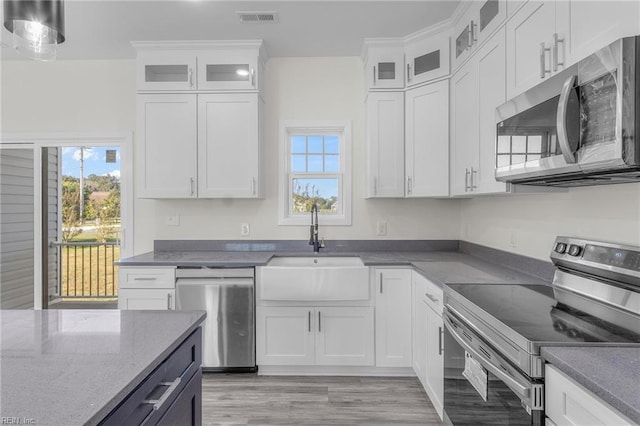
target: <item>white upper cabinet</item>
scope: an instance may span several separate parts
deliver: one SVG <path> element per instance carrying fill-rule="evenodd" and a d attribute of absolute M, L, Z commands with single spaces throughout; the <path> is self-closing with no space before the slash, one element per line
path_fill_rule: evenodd
<path fill-rule="evenodd" d="M 367 177 L 366 198 L 394 197 L 404 197 L 404 178 L 405 174 L 404 133 L 404 92 L 370 92 L 367 97 L 366 106 L 367 133 L 366 137 L 367 151 Z"/>
<path fill-rule="evenodd" d="M 386 89 L 401 89 L 405 87 L 404 70 L 404 50 L 402 46 L 368 46 L 365 41 L 366 56 L 365 61 L 365 81 L 367 90 Z"/>
<path fill-rule="evenodd" d="M 449 193 L 449 84 L 448 79 L 409 90 L 405 93 L 405 153 L 406 197 L 446 197 Z"/>
<path fill-rule="evenodd" d="M 197 139 L 196 94 L 146 94 L 138 96 L 138 132 L 136 140 L 137 152 L 137 170 L 138 196 L 142 198 L 190 198 L 196 196 Z"/>
<path fill-rule="evenodd" d="M 454 71 L 469 57 L 471 52 L 481 45 L 491 34 L 501 26 L 506 17 L 506 0 L 486 0 L 484 1 L 474 1 L 469 3 L 469 8 L 458 21 L 454 27 L 451 43 L 452 61 Z"/>
<path fill-rule="evenodd" d="M 505 34 L 503 29 L 498 32 L 462 67 L 454 75 L 451 80 L 451 147 L 452 159 L 451 182 L 451 194 L 455 196 L 470 196 L 474 195 L 505 192 L 507 188 L 506 183 L 495 181 L 495 149 L 496 139 L 495 108 L 506 101 L 505 90 Z"/>
<path fill-rule="evenodd" d="M 196 90 L 196 71 L 196 57 L 193 53 L 178 51 L 144 51 L 138 53 L 137 76 L 137 84 L 138 90 L 161 91 L 185 91 Z"/>
<path fill-rule="evenodd" d="M 198 96 L 198 198 L 256 198 L 261 196 L 260 163 L 262 145 L 259 131 L 261 119 L 259 103 L 263 102 L 257 93 L 246 94 L 202 94 Z"/>
<path fill-rule="evenodd" d="M 154 42 L 131 42 L 137 50 L 137 91 L 261 91 L 266 56 L 262 41 L 257 41 L 209 41 L 187 42 L 174 41 Z"/>
<path fill-rule="evenodd" d="M 418 38 L 408 41 L 406 47 L 406 78 L 407 86 L 413 86 L 421 84 L 437 78 L 443 77 L 449 74 L 450 67 L 448 31 L 440 32 L 425 38 Z"/>
<path fill-rule="evenodd" d="M 198 56 L 198 90 L 257 90 L 259 86 L 258 82 L 261 69 L 258 65 L 258 56 L 253 50 L 245 51 L 222 50 L 218 51 L 203 53 Z"/>
<path fill-rule="evenodd" d="M 557 32 L 566 36 L 566 41 L 564 46 L 567 64 L 572 64 L 621 37 L 636 35 L 640 34 L 640 2 L 636 0 L 620 1 L 611 1 L 557 0 L 556 5 Z"/>

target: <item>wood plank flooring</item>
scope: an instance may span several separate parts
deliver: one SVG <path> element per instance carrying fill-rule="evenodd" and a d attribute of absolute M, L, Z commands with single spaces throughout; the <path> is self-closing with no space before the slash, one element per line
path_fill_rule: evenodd
<path fill-rule="evenodd" d="M 260 376 L 253 374 L 203 374 L 203 425 L 431 425 L 441 424 L 438 416 L 417 378 L 376 377 Z"/>

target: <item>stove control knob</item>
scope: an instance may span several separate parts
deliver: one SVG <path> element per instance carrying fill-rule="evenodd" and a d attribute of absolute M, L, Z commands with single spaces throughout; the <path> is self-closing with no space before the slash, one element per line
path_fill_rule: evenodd
<path fill-rule="evenodd" d="M 565 243 L 560 242 L 558 243 L 557 243 L 554 249 L 554 251 L 560 254 L 564 254 L 565 253 L 567 248 L 567 244 Z"/>
<path fill-rule="evenodd" d="M 575 257 L 579 256 L 582 252 L 582 247 L 578 245 L 571 244 L 569 247 L 568 252 L 568 254 Z"/>

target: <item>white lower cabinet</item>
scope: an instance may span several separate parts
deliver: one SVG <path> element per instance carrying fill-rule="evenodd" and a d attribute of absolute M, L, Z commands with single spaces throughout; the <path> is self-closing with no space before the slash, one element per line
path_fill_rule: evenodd
<path fill-rule="evenodd" d="M 175 309 L 175 267 L 160 267 L 156 268 L 138 267 L 120 267 L 118 274 L 119 284 L 118 305 L 118 309 L 129 310 L 171 310 Z"/>
<path fill-rule="evenodd" d="M 444 369 L 444 356 L 442 308 L 443 290 L 417 272 L 413 271 L 412 276 L 413 298 L 413 369 L 423 386 L 434 407 L 442 420 L 443 417 Z"/>
<path fill-rule="evenodd" d="M 375 305 L 376 367 L 412 367 L 411 316 L 412 290 L 410 269 L 376 269 L 374 285 L 375 297 Z"/>
<path fill-rule="evenodd" d="M 118 309 L 125 310 L 171 310 L 175 309 L 175 289 L 120 289 L 118 297 Z"/>
<path fill-rule="evenodd" d="M 553 425 L 561 426 L 576 425 L 633 425 L 631 421 L 589 391 L 585 389 L 552 365 L 546 364 L 545 369 L 545 414 Z"/>
<path fill-rule="evenodd" d="M 330 366 L 372 366 L 374 359 L 374 327 L 372 307 L 307 307 L 257 306 L 256 326 L 257 364 L 267 366 L 278 366 L 282 365 L 299 366 L 319 365 Z"/>

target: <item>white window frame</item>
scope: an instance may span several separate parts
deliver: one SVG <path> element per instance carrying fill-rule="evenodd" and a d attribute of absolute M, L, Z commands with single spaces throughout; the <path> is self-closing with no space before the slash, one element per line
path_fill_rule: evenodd
<path fill-rule="evenodd" d="M 308 213 L 302 214 L 293 214 L 290 208 L 291 192 L 291 151 L 290 136 L 296 134 L 313 134 L 324 135 L 329 134 L 340 135 L 339 153 L 340 157 L 340 172 L 334 174 L 338 176 L 339 193 L 342 209 L 341 213 L 331 214 L 319 213 L 319 225 L 351 226 L 352 222 L 352 213 L 351 209 L 352 203 L 352 168 L 351 155 L 352 149 L 351 122 L 347 121 L 280 121 L 279 166 L 279 212 L 278 225 L 310 225 L 310 217 Z M 323 177 L 322 174 L 309 174 L 309 177 Z"/>

